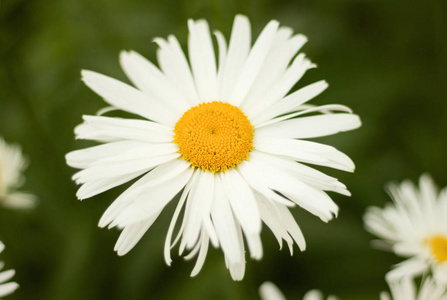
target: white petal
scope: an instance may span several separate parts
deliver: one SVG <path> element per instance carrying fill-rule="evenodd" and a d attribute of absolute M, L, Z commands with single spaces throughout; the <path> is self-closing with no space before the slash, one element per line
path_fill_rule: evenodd
<path fill-rule="evenodd" d="M 0 283 L 3 283 L 11 279 L 15 274 L 15 270 L 8 270 L 6 271 L 0 272 Z"/>
<path fill-rule="evenodd" d="M 282 205 L 279 204 L 275 206 L 277 207 L 279 211 L 279 215 L 281 216 L 281 220 L 284 226 L 298 246 L 301 251 L 305 251 L 306 247 L 306 243 L 302 232 L 296 221 L 291 213 L 288 208 Z"/>
<path fill-rule="evenodd" d="M 390 297 L 389 293 L 385 292 L 381 292 L 380 295 L 380 300 L 392 300 Z"/>
<path fill-rule="evenodd" d="M 0 189 L 5 191 L 11 188 L 17 188 L 21 186 L 24 182 L 24 177 L 22 173 L 27 166 L 28 162 L 22 153 L 21 147 L 15 144 L 7 144 L 0 135 L 0 150 L 1 172 L 1 177 Z"/>
<path fill-rule="evenodd" d="M 253 104 L 257 103 L 272 89 L 279 84 L 280 81 L 290 62 L 307 40 L 305 36 L 299 34 L 289 39 L 292 31 L 289 29 L 280 28 L 277 33 L 268 56 L 263 65 L 244 102 L 244 107 L 248 107 Z"/>
<path fill-rule="evenodd" d="M 125 183 L 141 175 L 148 170 L 138 170 L 138 171 L 125 174 L 113 177 L 88 181 L 81 186 L 78 190 L 76 194 L 77 198 L 81 200 L 87 199 L 120 185 Z"/>
<path fill-rule="evenodd" d="M 174 143 L 147 144 L 143 146 L 134 148 L 122 153 L 104 158 L 98 160 L 85 169 L 75 174 L 72 178 L 78 183 L 84 183 L 89 181 L 118 176 L 120 176 L 142 170 L 147 170 L 167 161 L 165 160 L 167 159 L 171 160 L 179 156 L 178 152 L 178 147 Z"/>
<path fill-rule="evenodd" d="M 159 211 L 150 216 L 147 220 L 141 221 L 130 225 L 125 227 L 119 237 L 114 248 L 118 255 L 122 256 L 128 253 L 138 242 L 158 217 L 162 210 Z"/>
<path fill-rule="evenodd" d="M 173 141 L 173 129 L 169 127 L 153 122 L 141 120 L 131 119 L 114 118 L 99 116 L 89 116 L 83 115 L 84 123 L 79 125 L 75 128 L 76 139 L 83 139 L 94 140 L 102 142 L 110 142 L 124 140 L 132 140 L 144 142 L 159 143 Z"/>
<path fill-rule="evenodd" d="M 300 108 L 301 105 L 314 98 L 325 90 L 328 86 L 326 81 L 322 80 L 309 85 L 298 90 L 287 96 L 267 110 L 264 111 L 251 121 L 251 122 L 255 127 L 277 116 L 296 111 Z"/>
<path fill-rule="evenodd" d="M 263 254 L 262 244 L 260 236 L 260 233 L 249 233 L 245 232 L 244 231 L 247 242 L 250 253 L 250 257 L 253 259 L 259 260 L 262 258 Z"/>
<path fill-rule="evenodd" d="M 215 198 L 211 212 L 213 223 L 221 246 L 226 258 L 229 260 L 230 264 L 239 263 L 243 261 L 243 257 L 241 255 L 243 247 L 239 242 L 237 228 L 231 207 L 228 200 L 225 198 L 221 180 L 219 176 L 215 176 Z"/>
<path fill-rule="evenodd" d="M 232 264 L 228 267 L 232 278 L 235 281 L 240 281 L 243 279 L 245 271 L 245 262 L 240 263 Z"/>
<path fill-rule="evenodd" d="M 172 35 L 170 35 L 167 40 L 159 38 L 153 40 L 158 44 L 160 48 L 157 52 L 157 55 L 160 67 L 166 76 L 188 100 L 192 107 L 199 104 L 198 96 L 192 74 L 186 58 L 177 39 Z"/>
<path fill-rule="evenodd" d="M 200 251 L 195 265 L 194 268 L 191 273 L 191 277 L 193 277 L 197 275 L 200 271 L 204 264 L 208 249 L 209 245 L 209 238 L 206 232 L 202 230 L 202 235 L 200 241 Z"/>
<path fill-rule="evenodd" d="M 88 86 L 110 104 L 119 108 L 125 111 L 133 113 L 169 126 L 173 126 L 179 118 L 178 114 L 158 100 L 152 98 L 140 91 L 122 82 L 107 76 L 91 71 L 83 70 L 82 73 L 83 80 L 87 86 Z"/>
<path fill-rule="evenodd" d="M 225 38 L 221 32 L 219 31 L 215 31 L 214 34 L 216 38 L 218 44 L 219 54 L 219 59 L 217 77 L 219 87 L 222 80 L 224 69 L 225 64 L 227 56 L 227 47 Z"/>
<path fill-rule="evenodd" d="M 405 241 L 403 242 L 398 242 L 394 244 L 393 249 L 396 254 L 400 256 L 407 257 L 414 256 L 420 254 L 423 250 L 424 252 L 424 247 L 418 244 L 416 244 L 412 241 Z"/>
<path fill-rule="evenodd" d="M 201 237 L 199 234 L 199 238 L 197 242 L 189 253 L 186 255 L 184 257 L 185 260 L 190 260 L 198 254 L 201 249 L 201 245 L 202 239 L 201 241 Z"/>
<path fill-rule="evenodd" d="M 312 213 L 318 216 L 322 220 L 326 222 L 333 218 L 338 212 L 338 208 L 334 202 L 323 192 L 313 188 L 296 179 L 295 177 L 290 175 L 286 170 L 281 170 L 279 166 L 271 163 L 274 161 L 270 161 L 269 155 L 262 154 L 257 151 L 253 151 L 250 156 L 250 161 L 246 161 L 255 170 L 264 175 L 263 182 L 272 189 L 277 191 L 284 195 L 297 204 Z"/>
<path fill-rule="evenodd" d="M 259 101 L 245 104 L 243 104 L 242 108 L 249 118 L 249 119 L 253 119 L 257 114 L 265 110 L 273 104 L 277 102 L 285 96 L 296 83 L 305 73 L 309 69 L 315 67 L 303 54 L 299 54 L 294 60 L 292 64 L 286 71 L 277 84 L 262 97 Z"/>
<path fill-rule="evenodd" d="M 423 174 L 420 178 L 419 182 L 420 198 L 420 207 L 422 212 L 425 216 L 426 220 L 431 223 L 434 220 L 431 220 L 435 214 L 436 208 L 437 207 L 438 191 L 436 186 L 431 178 L 428 174 Z"/>
<path fill-rule="evenodd" d="M 214 248 L 219 248 L 219 240 L 213 223 L 210 216 L 209 216 L 203 220 L 203 227 L 204 229 L 207 233 L 212 244 Z M 211 200 L 214 202 L 214 199 Z"/>
<path fill-rule="evenodd" d="M 308 166 L 299 163 L 295 163 L 291 161 L 286 162 L 290 168 L 291 166 L 296 177 L 308 185 L 312 186 L 318 189 L 326 191 L 333 191 L 347 196 L 351 196 L 351 193 L 347 190 L 346 186 L 335 178 L 327 175 L 323 173 Z"/>
<path fill-rule="evenodd" d="M 77 183 L 81 183 L 83 184 L 77 192 L 77 197 L 80 199 L 86 199 L 126 182 L 140 175 L 161 164 L 177 159 L 181 155 L 178 153 L 174 153 L 162 155 L 143 157 L 136 157 L 133 159 L 124 155 L 119 155 L 98 161 L 86 169 L 79 172 L 74 175 L 73 178 Z"/>
<path fill-rule="evenodd" d="M 284 239 L 289 247 L 291 256 L 293 253 L 293 241 L 288 232 L 288 223 L 284 222 L 287 217 L 279 207 L 282 204 L 277 204 L 264 197 L 263 195 L 256 194 L 256 196 L 259 200 L 258 202 L 260 213 L 261 211 L 261 217 L 264 222 L 270 229 L 273 233 L 278 241 L 281 250 L 282 247 L 282 240 Z M 302 241 L 305 247 L 304 237 L 302 237 Z M 288 209 L 283 206 L 286 212 L 289 212 Z M 297 224 L 296 226 L 301 234 L 301 232 Z M 293 222 L 295 222 L 292 217 Z"/>
<path fill-rule="evenodd" d="M 378 236 L 387 240 L 395 240 L 397 237 L 394 228 L 390 227 L 382 215 L 382 210 L 377 207 L 368 207 L 364 216 L 365 228 L 370 232 Z"/>
<path fill-rule="evenodd" d="M 208 24 L 205 20 L 197 20 L 199 21 L 188 20 L 189 35 L 188 46 L 190 60 L 193 74 L 199 96 L 199 98 L 202 102 L 206 101 L 210 101 L 218 99 L 217 76 L 217 72 L 215 56 L 211 37 Z"/>
<path fill-rule="evenodd" d="M 304 295 L 303 300 L 323 300 L 324 298 L 324 296 L 322 292 L 318 290 L 310 290 Z"/>
<path fill-rule="evenodd" d="M 281 250 L 282 248 L 282 244 L 283 238 L 289 245 L 294 243 L 288 234 L 287 231 L 278 220 L 276 211 L 276 207 L 274 207 L 270 200 L 261 196 L 255 195 L 262 200 L 258 202 L 261 218 L 263 221 L 272 232 L 277 240 Z"/>
<path fill-rule="evenodd" d="M 157 185 L 149 183 L 142 186 L 138 189 L 132 191 L 134 199 L 133 202 L 120 212 L 112 224 L 121 227 L 126 226 L 130 224 L 144 220 L 165 207 L 180 190 L 184 187 L 191 177 L 193 172 L 192 168 L 188 168 L 178 175 L 167 181 L 162 182 Z"/>
<path fill-rule="evenodd" d="M 350 196 L 350 192 L 346 190 L 346 186 L 333 177 L 327 175 L 310 167 L 306 166 L 286 157 L 273 156 L 265 154 L 262 152 L 256 151 L 255 155 L 262 155 L 270 161 L 274 165 L 290 174 L 297 179 L 310 186 L 319 190 L 332 191 L 345 195 Z M 290 206 L 290 201 L 280 201 L 276 198 L 272 198 L 270 194 L 262 187 L 266 186 L 263 182 L 264 180 L 258 170 L 254 169 L 250 170 L 248 174 L 246 172 L 244 162 L 238 165 L 240 171 L 244 171 L 244 176 L 251 186 L 261 193 L 266 195 L 273 200 L 285 205 Z"/>
<path fill-rule="evenodd" d="M 275 50 L 283 46 L 283 43 L 287 42 L 291 37 L 293 33 L 293 29 L 289 27 L 283 26 L 281 26 L 278 30 L 275 36 L 275 39 L 272 46 L 272 50 Z"/>
<path fill-rule="evenodd" d="M 0 297 L 3 297 L 9 295 L 15 291 L 20 286 L 15 282 L 10 282 L 8 283 L 7 283 L 0 285 Z"/>
<path fill-rule="evenodd" d="M 128 52 L 124 51 L 120 53 L 120 59 L 121 65 L 126 74 L 139 89 L 147 94 L 152 96 L 156 99 L 163 101 L 165 105 L 174 109 L 181 114 L 188 109 L 188 101 L 177 89 L 170 80 L 166 78 L 164 74 L 148 60 L 139 54 L 133 51 Z"/>
<path fill-rule="evenodd" d="M 335 104 L 330 104 L 328 105 L 316 106 L 306 105 L 302 105 L 299 110 L 293 113 L 284 115 L 270 120 L 266 122 L 256 126 L 256 128 L 259 128 L 277 123 L 290 119 L 294 119 L 299 116 L 302 116 L 306 114 L 315 113 L 329 114 L 340 113 L 346 113 L 351 114 L 354 112 L 348 107 L 343 105 Z"/>
<path fill-rule="evenodd" d="M 165 262 L 166 262 L 168 266 L 170 266 L 172 261 L 170 253 L 170 250 L 176 242 L 172 243 L 172 237 L 174 230 L 174 228 L 177 222 L 179 216 L 184 204 L 190 190 L 190 186 L 188 182 L 183 192 L 177 205 L 170 223 L 164 246 L 164 252 Z M 183 230 L 183 226 L 179 231 L 179 238 Z"/>
<path fill-rule="evenodd" d="M 169 154 L 144 157 L 126 157 L 124 152 L 124 154 L 98 161 L 86 169 L 79 172 L 74 175 L 73 178 L 78 184 L 84 184 L 79 190 L 77 194 L 79 199 L 85 199 L 128 181 L 142 174 L 159 165 L 173 160 L 179 157 L 180 153 L 173 153 Z"/>
<path fill-rule="evenodd" d="M 220 174 L 225 193 L 226 196 L 230 203 L 234 213 L 242 228 L 246 234 L 259 234 L 261 230 L 261 221 L 257 204 L 252 191 L 241 175 L 235 169 L 230 169 L 225 172 Z"/>
<path fill-rule="evenodd" d="M 72 167 L 82 169 L 86 168 L 96 161 L 100 159 L 117 155 L 121 153 L 129 151 L 135 148 L 147 145 L 147 144 L 141 142 L 131 141 L 119 141 L 91 147 L 79 150 L 72 151 L 66 155 L 67 164 Z"/>
<path fill-rule="evenodd" d="M 279 26 L 278 21 L 270 21 L 261 33 L 250 52 L 241 73 L 238 77 L 236 84 L 230 98 L 228 98 L 228 102 L 233 105 L 238 106 L 241 104 L 258 75 L 259 72 L 269 52 Z"/>
<path fill-rule="evenodd" d="M 428 265 L 423 261 L 417 258 L 413 258 L 404 261 L 396 265 L 395 265 L 394 269 L 388 272 L 386 276 L 387 280 L 390 281 L 395 281 L 407 276 L 413 277 L 423 273 L 428 267 Z"/>
<path fill-rule="evenodd" d="M 10 192 L 3 198 L 1 204 L 6 207 L 8 207 L 14 209 L 30 209 L 35 207 L 37 203 L 38 198 L 34 195 L 29 193 L 19 192 Z"/>
<path fill-rule="evenodd" d="M 198 171 L 198 178 L 197 183 L 193 186 L 191 186 L 191 190 L 188 199 L 188 217 L 187 215 L 188 222 L 186 222 L 183 237 L 182 244 L 186 243 L 186 247 L 190 249 L 196 244 L 204 222 L 210 218 L 213 197 L 214 193 L 214 175 L 210 172 Z"/>
<path fill-rule="evenodd" d="M 304 237 L 298 225 L 294 219 L 292 215 L 286 206 L 272 202 L 261 195 L 256 196 L 261 200 L 258 201 L 262 218 L 265 223 L 272 231 L 277 239 L 281 248 L 282 244 L 282 238 L 286 241 L 289 247 L 291 254 L 293 254 L 293 241 L 294 239 L 301 251 L 304 251 L 306 247 Z"/>
<path fill-rule="evenodd" d="M 326 166 L 350 172 L 353 172 L 355 167 L 351 159 L 347 156 L 333 147 L 314 142 L 308 141 L 267 137 L 262 137 L 255 138 L 254 147 L 257 150 L 272 154 L 289 156 L 295 160 L 320 165 Z"/>
<path fill-rule="evenodd" d="M 120 110 L 119 109 L 119 108 L 112 106 L 108 106 L 104 107 L 98 110 L 96 113 L 97 116 L 101 116 L 109 112 L 116 111 Z"/>
<path fill-rule="evenodd" d="M 253 165 L 245 161 L 238 165 L 238 169 L 241 174 L 253 190 L 255 190 L 269 199 L 288 206 L 295 206 L 295 204 L 287 199 L 279 195 L 269 188 L 270 187 L 263 182 L 263 174 L 258 172 L 260 171 L 251 167 Z"/>
<path fill-rule="evenodd" d="M 411 277 L 407 276 L 403 277 L 399 279 L 389 280 L 391 279 L 387 276 L 387 280 L 394 300 L 416 300 L 416 288 L 413 282 Z M 423 298 L 419 300 L 428 300 L 427 298 Z"/>
<path fill-rule="evenodd" d="M 353 114 L 346 114 L 343 113 L 339 114 L 332 114 L 304 117 L 288 120 L 271 125 L 256 129 L 256 136 L 265 136 L 281 138 L 312 138 L 335 134 L 341 132 L 352 130 L 358 128 L 361 124 L 359 117 Z"/>
<path fill-rule="evenodd" d="M 182 239 L 179 248 L 179 255 L 182 255 L 186 247 L 187 241 L 187 240 L 184 236 L 184 230 L 189 223 L 192 215 L 190 212 L 192 203 L 195 201 L 189 199 L 191 195 L 191 191 L 193 187 L 196 188 L 198 184 L 200 178 L 202 174 L 202 170 L 199 169 L 194 171 L 192 176 L 190 180 L 185 188 L 185 190 L 189 190 L 188 198 L 185 205 L 184 214 L 182 222 L 181 227 L 175 239 L 174 244 L 182 237 Z M 193 199 L 195 198 L 190 198 Z"/>
<path fill-rule="evenodd" d="M 437 283 L 439 283 L 439 285 L 447 286 L 447 263 L 445 262 L 444 262 L 437 265 L 433 268 L 433 276 Z"/>
<path fill-rule="evenodd" d="M 241 227 L 239 223 L 236 220 L 236 228 L 238 239 L 238 245 L 241 245 L 240 250 L 241 251 L 240 255 L 243 259 L 243 261 L 241 262 L 231 263 L 233 262 L 229 261 L 227 257 L 225 255 L 225 259 L 226 265 L 230 272 L 232 279 L 236 281 L 240 281 L 243 279 L 245 271 L 245 255 L 244 244 Z"/>
<path fill-rule="evenodd" d="M 262 300 L 286 300 L 285 296 L 282 293 L 273 283 L 269 282 L 264 282 L 261 286 L 259 290 L 260 296 Z"/>
<path fill-rule="evenodd" d="M 173 178 L 177 177 L 190 167 L 189 163 L 179 159 L 158 166 L 140 179 L 118 197 L 108 208 L 104 213 L 99 222 L 99 227 L 105 227 L 110 223 L 127 207 L 136 201 L 136 196 L 143 194 L 142 190 L 146 188 L 156 187 L 157 186 L 164 183 L 169 183 Z"/>
<path fill-rule="evenodd" d="M 222 80 L 220 83 L 220 99 L 229 99 L 237 82 L 237 79 L 245 63 L 250 49 L 251 41 L 251 33 L 250 24 L 248 18 L 241 15 L 237 15 L 234 20 L 232 32 L 229 44 L 228 52 L 223 71 Z"/>
<path fill-rule="evenodd" d="M 444 281 L 444 283 L 437 282 L 430 277 L 426 277 L 421 284 L 422 286 L 419 291 L 418 298 L 416 299 L 421 300 L 425 300 L 423 299 L 432 300 L 447 300 L 447 286 Z"/>

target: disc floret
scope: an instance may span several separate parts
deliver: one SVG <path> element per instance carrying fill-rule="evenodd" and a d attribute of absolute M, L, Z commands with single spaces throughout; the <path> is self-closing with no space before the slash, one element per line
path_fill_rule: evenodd
<path fill-rule="evenodd" d="M 252 126 L 247 117 L 239 108 L 230 104 L 218 101 L 215 101 L 207 103 L 203 103 L 186 111 L 176 124 L 174 131 L 174 141 L 178 146 L 183 159 L 191 163 L 193 167 L 199 168 L 205 171 L 210 171 L 214 173 L 227 170 L 235 167 L 244 160 L 248 159 L 249 153 L 253 148 L 254 127 Z"/>

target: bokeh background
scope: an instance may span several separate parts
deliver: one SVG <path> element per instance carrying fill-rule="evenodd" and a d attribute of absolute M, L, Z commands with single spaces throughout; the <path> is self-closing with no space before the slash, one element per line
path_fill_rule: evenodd
<path fill-rule="evenodd" d="M 390 180 L 416 179 L 424 172 L 430 172 L 439 185 L 447 186 L 447 137 L 447 2 L 443 0 L 404 0 L 398 1 L 362 0 L 275 0 L 238 1 L 234 0 L 134 0 L 2 0 L 0 11 L 0 133 L 7 141 L 21 144 L 31 163 L 26 173 L 27 181 L 23 189 L 35 193 L 40 199 L 38 207 L 30 211 L 12 211 L 0 207 L 0 238 L 8 247 L 1 256 L 7 267 L 17 269 L 15 279 L 22 287 L 7 299 L 86 299 L 259 299 L 258 286 L 267 279 L 276 283 L 290 299 L 300 299 L 307 289 L 317 288 L 345 299 L 378 299 L 379 292 L 388 289 L 383 277 L 391 265 L 402 260 L 395 255 L 370 248 L 372 236 L 363 230 L 362 215 L 368 205 L 384 205 L 389 199 L 382 187 Z M 64 154 L 92 144 L 74 140 L 73 127 L 80 123 L 82 114 L 93 114 L 106 104 L 80 82 L 80 69 L 91 69 L 128 82 L 119 66 L 118 55 L 121 50 L 133 49 L 154 61 L 156 49 L 153 37 L 175 34 L 185 49 L 187 38 L 186 19 L 191 18 L 206 18 L 213 29 L 220 29 L 228 39 L 235 13 L 245 13 L 251 20 L 255 37 L 269 20 L 275 19 L 310 38 L 303 50 L 320 68 L 308 72 L 297 87 L 322 79 L 329 81 L 330 88 L 311 102 L 318 105 L 333 103 L 346 104 L 362 117 L 363 125 L 359 130 L 321 139 L 347 153 L 356 163 L 357 168 L 354 174 L 319 168 L 338 178 L 350 188 L 352 197 L 333 195 L 341 210 L 338 218 L 327 224 L 298 208 L 292 210 L 307 239 L 308 249 L 291 257 L 286 248 L 281 251 L 269 230 L 263 230 L 264 258 L 260 261 L 248 260 L 244 282 L 233 282 L 225 268 L 221 251 L 212 249 L 200 274 L 195 278 L 188 277 L 194 263 L 176 257 L 172 267 L 167 267 L 162 257 L 163 243 L 174 207 L 172 202 L 134 249 L 124 257 L 118 257 L 112 249 L 120 232 L 96 227 L 101 214 L 125 186 L 81 202 L 75 198 L 76 185 L 70 179 L 75 171 L 65 165 Z"/>

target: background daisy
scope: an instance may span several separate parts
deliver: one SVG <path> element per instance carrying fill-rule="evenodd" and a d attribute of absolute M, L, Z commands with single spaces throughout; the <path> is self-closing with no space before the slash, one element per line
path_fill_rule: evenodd
<path fill-rule="evenodd" d="M 28 209 L 34 207 L 37 199 L 33 194 L 17 191 L 17 189 L 23 185 L 25 180 L 23 173 L 27 166 L 27 161 L 22 154 L 21 148 L 17 145 L 11 144 L 7 144 L 1 136 L 0 139 L 0 204 L 7 208 L 18 209 Z"/>
<path fill-rule="evenodd" d="M 15 282 L 8 282 L 15 274 L 15 270 L 8 270 L 6 271 L 1 271 L 0 274 L 0 297 L 3 297 L 11 294 L 20 286 Z M 0 254 L 5 249 L 5 245 L 0 241 Z M 4 266 L 4 262 L 2 260 L 0 263 L 0 270 L 2 270 Z"/>
<path fill-rule="evenodd" d="M 399 263 L 387 276 L 392 280 L 402 277 L 419 275 L 427 271 L 431 271 L 435 280 L 447 283 L 447 221 L 445 217 L 447 213 L 447 188 L 439 192 L 430 177 L 425 174 L 420 177 L 419 188 L 415 186 L 408 180 L 403 182 L 399 185 L 393 184 L 388 184 L 388 190 L 393 202 L 382 209 L 375 207 L 369 208 L 364 217 L 366 229 L 384 240 L 397 255 L 408 257 L 406 261 Z"/>
<path fill-rule="evenodd" d="M 421 284 L 420 288 L 418 290 L 414 281 L 411 277 L 403 277 L 403 278 L 396 280 L 388 282 L 390 287 L 391 295 L 386 292 L 382 292 L 380 296 L 380 300 L 443 300 L 447 299 L 447 286 L 443 284 L 437 283 L 430 277 L 425 278 Z"/>
<path fill-rule="evenodd" d="M 265 282 L 260 286 L 259 291 L 259 292 L 261 299 L 262 300 L 286 300 L 285 296 L 282 293 L 278 288 L 277 286 L 270 282 Z M 321 291 L 317 290 L 313 290 L 309 291 L 304 295 L 303 300 L 322 300 L 326 299 Z M 329 296 L 328 295 L 327 300 L 336 300 L 337 298 L 333 296 Z"/>

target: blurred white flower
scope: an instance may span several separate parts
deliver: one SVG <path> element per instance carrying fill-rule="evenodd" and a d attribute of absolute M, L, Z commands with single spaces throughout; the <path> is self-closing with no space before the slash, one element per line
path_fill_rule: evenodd
<path fill-rule="evenodd" d="M 408 277 L 404 277 L 400 279 L 388 282 L 390 288 L 391 294 L 391 298 L 388 292 L 382 292 L 380 296 L 380 300 L 447 300 L 447 286 L 442 284 L 437 283 L 430 277 L 424 278 L 418 293 L 412 278 Z"/>
<path fill-rule="evenodd" d="M 427 175 L 421 175 L 419 185 L 419 189 L 408 180 L 399 185 L 393 184 L 388 185 L 388 191 L 394 203 L 386 205 L 384 209 L 369 207 L 364 217 L 366 229 L 384 240 L 387 245 L 391 246 L 392 250 L 398 255 L 410 258 L 395 266 L 387 275 L 390 280 L 394 280 L 407 276 L 415 276 L 429 270 L 433 272 L 434 279 L 441 282 L 447 283 L 447 189 L 445 188 L 439 193 L 431 178 Z"/>
<path fill-rule="evenodd" d="M 264 282 L 260 287 L 259 291 L 261 299 L 264 300 L 286 300 L 285 296 L 281 292 L 276 285 L 270 282 Z M 325 300 L 324 296 L 322 292 L 318 290 L 313 290 L 309 291 L 304 295 L 303 300 Z M 337 300 L 337 297 L 333 296 L 328 296 L 327 300 Z"/>
<path fill-rule="evenodd" d="M 354 171 L 354 165 L 349 157 L 332 147 L 303 139 L 329 135 L 359 127 L 360 119 L 348 108 L 341 105 L 313 106 L 304 104 L 327 88 L 327 82 L 319 81 L 287 95 L 308 69 L 316 67 L 302 54 L 297 54 L 307 39 L 274 21 L 268 23 L 252 47 L 249 20 L 243 16 L 236 16 L 228 48 L 224 37 L 219 31 L 215 32 L 219 54 L 217 60 L 208 24 L 205 20 L 189 21 L 189 63 L 176 38 L 171 35 L 167 39 L 157 38 L 159 69 L 136 52 L 122 52 L 120 59 L 122 67 L 136 88 L 109 77 L 90 71 L 82 71 L 84 83 L 115 108 L 138 115 L 140 119 L 126 119 L 101 116 L 84 116 L 84 123 L 75 128 L 76 138 L 95 140 L 106 144 L 68 153 L 67 160 L 68 165 L 83 170 L 74 175 L 74 180 L 82 185 L 77 193 L 78 199 L 86 199 L 143 175 L 140 179 L 116 199 L 101 218 L 99 225 L 124 229 L 114 249 L 122 256 L 132 249 L 176 194 L 182 194 L 168 231 L 165 247 L 165 261 L 171 265 L 170 249 L 179 241 L 180 255 L 189 250 L 188 258 L 199 255 L 191 276 L 197 275 L 204 263 L 210 242 L 223 250 L 227 267 L 235 280 L 242 280 L 245 269 L 245 238 L 252 258 L 260 259 L 263 253 L 260 236 L 262 221 L 272 230 L 281 246 L 284 238 L 292 253 L 294 240 L 302 251 L 305 247 L 304 237 L 288 208 L 298 205 L 327 222 L 337 214 L 339 208 L 324 191 L 332 191 L 348 195 L 347 187 L 334 178 L 301 163 L 321 165 L 348 171 Z M 173 232 L 182 209 L 183 218 L 176 240 L 172 242 Z"/>
<path fill-rule="evenodd" d="M 27 160 L 23 157 L 21 149 L 18 145 L 11 144 L 7 144 L 1 136 L 0 138 L 0 204 L 6 207 L 16 209 L 26 209 L 34 207 L 36 203 L 36 196 L 31 194 L 15 190 L 24 184 L 25 179 L 22 173 L 27 168 Z"/>
<path fill-rule="evenodd" d="M 16 282 L 6 282 L 9 281 L 15 274 L 15 270 L 6 270 L 8 271 L 4 271 L 0 272 L 0 297 L 3 297 L 8 295 L 14 292 L 19 286 Z M 4 250 L 5 246 L 0 240 L 0 253 Z M 4 266 L 4 262 L 0 260 L 0 271 L 2 270 Z"/>

